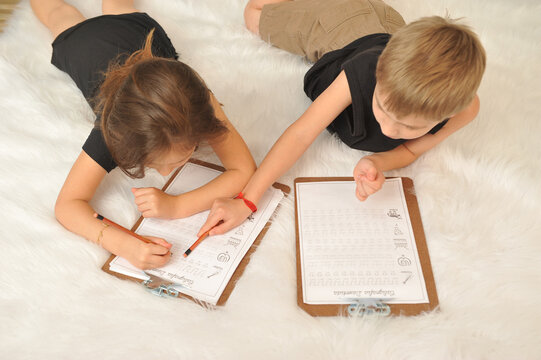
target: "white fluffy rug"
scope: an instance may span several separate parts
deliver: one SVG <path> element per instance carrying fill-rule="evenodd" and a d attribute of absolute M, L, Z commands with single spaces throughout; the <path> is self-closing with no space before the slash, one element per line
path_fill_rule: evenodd
<path fill-rule="evenodd" d="M 541 359 L 541 153 L 540 149 L 541 7 L 537 1 L 478 0 L 408 1 L 388 0 L 409 22 L 421 16 L 448 13 L 453 17 L 462 17 L 479 34 L 488 54 L 488 68 L 479 92 L 482 108 L 477 120 L 408 167 L 388 174 L 414 178 L 440 302 L 439 311 L 419 316 L 378 319 L 312 318 L 296 306 L 294 214 L 291 198 L 287 199 L 225 307 L 210 311 L 188 301 L 154 297 L 132 282 L 118 280 L 100 270 L 109 253 L 64 229 L 54 218 L 53 207 L 58 192 L 92 125 L 93 114 L 71 80 L 50 64 L 52 37 L 33 15 L 27 2 L 23 0 L 0 38 L 0 197 L 2 254 L 0 264 L 0 359 Z M 310 105 L 302 90 L 302 78 L 309 66 L 302 59 L 267 45 L 244 29 L 242 14 L 245 0 L 157 0 L 135 3 L 158 20 L 168 32 L 181 57 L 202 75 L 246 140 L 258 164 L 280 133 Z M 349 176 L 362 152 L 350 150 L 325 133 L 280 181 L 290 185 L 296 176 Z M 138 217 L 129 189 L 132 184 L 161 186 L 165 180 L 153 172 L 143 181 L 131 181 L 116 170 L 108 176 L 92 205 L 128 227 Z M 100 14 L 98 1 L 73 0 L 86 17 Z M 202 153 L 203 160 L 216 160 Z"/>

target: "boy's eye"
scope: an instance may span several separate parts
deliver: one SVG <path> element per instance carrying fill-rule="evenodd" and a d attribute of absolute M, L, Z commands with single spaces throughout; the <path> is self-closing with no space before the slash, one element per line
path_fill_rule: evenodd
<path fill-rule="evenodd" d="M 397 120 L 394 120 L 394 123 L 399 125 L 400 126 L 410 130 L 412 129 L 412 127 Z"/>
<path fill-rule="evenodd" d="M 420 129 L 422 128 L 413 126 L 406 124 L 405 124 L 399 121 L 395 121 L 396 123 L 405 128 L 409 130 L 415 131 L 416 130 L 422 130 Z"/>

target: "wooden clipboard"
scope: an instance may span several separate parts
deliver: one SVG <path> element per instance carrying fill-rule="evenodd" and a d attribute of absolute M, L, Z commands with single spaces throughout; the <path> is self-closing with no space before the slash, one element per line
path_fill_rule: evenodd
<path fill-rule="evenodd" d="M 429 303 L 409 304 L 388 304 L 390 311 L 390 315 L 415 315 L 435 309 L 439 303 L 427 246 L 416 195 L 414 191 L 413 182 L 411 178 L 401 177 L 407 206 L 415 239 L 416 245 L 425 282 Z M 297 273 L 297 300 L 298 306 L 313 316 L 331 316 L 348 315 L 348 304 L 335 304 L 317 305 L 304 303 L 303 296 L 299 235 L 298 212 L 297 196 L 296 191 L 297 183 L 302 182 L 343 181 L 354 181 L 353 177 L 307 177 L 303 178 L 296 178 L 294 182 L 295 194 L 296 251 Z"/>
<path fill-rule="evenodd" d="M 270 226 L 270 219 L 256 238 L 251 246 L 237 267 L 217 302 L 216 306 L 221 306 L 225 305 L 235 286 L 237 281 L 242 275 L 249 261 L 252 254 L 256 249 Z M 149 284 L 143 280 L 119 273 L 110 270 L 109 265 L 116 255 L 112 254 L 102 267 L 103 271 L 122 279 L 128 279 L 140 283 L 151 290 L 172 285 L 172 283 L 168 281 L 149 274 L 151 281 Z M 224 167 L 210 163 L 195 159 L 190 159 L 189 162 L 220 171 L 225 171 Z M 172 296 L 187 298 L 206 307 L 213 307 L 214 305 L 205 302 L 179 292 L 175 292 Z M 286 196 L 290 191 L 290 187 L 280 183 L 276 183 L 272 186 L 282 191 Z M 178 174 L 182 167 L 179 167 L 162 188 L 163 192 L 170 184 Z M 142 215 L 130 230 L 135 231 L 143 220 Z M 171 293 L 163 292 L 158 293 L 154 292 L 155 294 L 164 296 L 167 295 L 171 296 Z M 280 208 L 280 203 L 276 209 Z"/>

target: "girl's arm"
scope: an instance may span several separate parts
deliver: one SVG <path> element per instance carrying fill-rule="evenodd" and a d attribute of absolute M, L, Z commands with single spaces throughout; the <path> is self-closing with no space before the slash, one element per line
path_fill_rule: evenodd
<path fill-rule="evenodd" d="M 441 142 L 449 136 L 472 121 L 477 116 L 480 106 L 480 102 L 477 95 L 472 102 L 463 110 L 450 118 L 446 124 L 439 131 L 434 134 L 427 134 L 416 139 L 410 140 L 392 150 L 384 152 L 372 154 L 364 157 L 359 161 L 354 170 L 354 177 L 357 183 L 356 195 L 360 200 L 364 200 L 370 195 L 378 191 L 381 187 L 385 179 L 383 172 L 386 171 L 404 167 L 412 163 L 421 155 Z"/>
<path fill-rule="evenodd" d="M 107 172 L 83 151 L 82 151 L 70 171 L 57 199 L 55 207 L 55 215 L 59 222 L 69 230 L 93 242 L 97 243 L 110 252 L 125 258 L 138 268 L 145 269 L 162 266 L 170 260 L 170 245 L 164 239 L 149 238 L 157 244 L 147 244 L 113 227 L 105 227 L 102 222 L 94 217 L 94 211 L 89 204 L 97 188 Z"/>
<path fill-rule="evenodd" d="M 225 170 L 223 173 L 208 183 L 194 190 L 177 196 L 172 214 L 172 218 L 183 218 L 197 213 L 209 209 L 215 199 L 223 197 L 232 197 L 240 192 L 248 181 L 256 169 L 256 164 L 246 144 L 240 135 L 228 119 L 222 108 L 222 106 L 211 92 L 210 94 L 216 117 L 224 123 L 228 129 L 228 132 L 217 140 L 209 143 L 220 160 Z M 148 214 L 149 217 L 157 214 Z"/>
<path fill-rule="evenodd" d="M 217 118 L 224 123 L 228 130 L 224 135 L 209 143 L 220 160 L 225 169 L 223 173 L 208 183 L 194 190 L 175 196 L 169 195 L 156 188 L 141 188 L 132 190 L 139 210 L 144 217 L 154 217 L 167 219 L 182 218 L 190 216 L 210 208 L 214 200 L 221 197 L 231 197 L 237 194 L 246 184 L 257 167 L 245 142 L 228 119 L 214 95 L 210 91 L 211 101 Z"/>
<path fill-rule="evenodd" d="M 319 134 L 352 102 L 345 73 L 342 71 L 329 87 L 313 102 L 303 115 L 290 126 L 286 130 L 276 142 L 242 192 L 245 198 L 257 204 L 264 192 L 297 161 Z M 251 211 L 242 200 L 219 199 L 214 203 L 208 218 L 200 231 L 201 234 L 215 225 L 222 219 L 224 223 L 214 228 L 210 234 L 221 234 L 238 225 L 250 215 Z"/>

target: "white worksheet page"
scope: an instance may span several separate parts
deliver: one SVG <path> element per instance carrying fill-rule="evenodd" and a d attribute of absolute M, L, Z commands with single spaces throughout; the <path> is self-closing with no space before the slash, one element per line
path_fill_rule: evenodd
<path fill-rule="evenodd" d="M 172 249 L 173 255 L 171 261 L 163 267 L 145 271 L 148 273 L 170 281 L 175 284 L 175 288 L 185 294 L 212 304 L 216 304 L 238 265 L 262 230 L 283 197 L 283 193 L 279 189 L 269 188 L 258 204 L 258 210 L 239 226 L 222 235 L 210 236 L 204 240 L 184 259 L 183 254 L 197 239 L 197 233 L 205 221 L 209 211 L 205 211 L 184 219 L 166 220 L 147 218 L 142 221 L 136 232 L 144 236 L 153 236 L 162 238 L 173 244 Z M 172 194 L 179 194 L 196 188 L 218 176 L 221 172 L 199 165 L 187 162 L 165 192 Z M 148 278 L 145 273 L 132 266 L 128 261 L 118 256 L 111 262 L 110 269 L 114 271 L 144 279 Z"/>
<path fill-rule="evenodd" d="M 381 190 L 362 202 L 355 197 L 355 181 L 297 182 L 296 188 L 301 266 L 304 302 L 308 304 L 346 304 L 355 299 L 383 299 L 388 303 L 425 303 L 429 302 L 403 189 L 401 178 L 386 179 Z"/>

